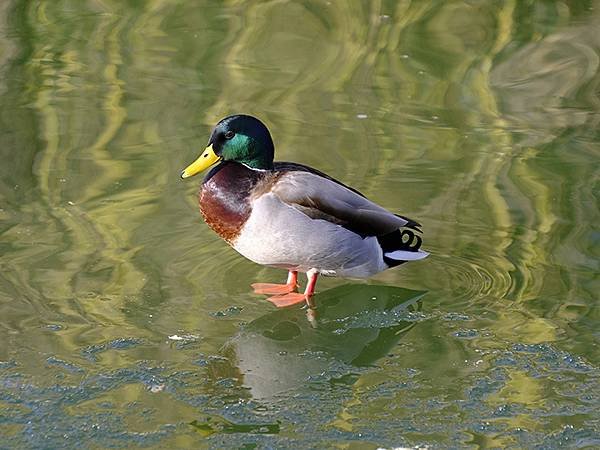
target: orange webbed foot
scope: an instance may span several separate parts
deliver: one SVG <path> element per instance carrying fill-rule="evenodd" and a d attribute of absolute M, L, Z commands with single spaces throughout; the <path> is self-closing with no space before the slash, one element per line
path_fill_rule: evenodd
<path fill-rule="evenodd" d="M 308 302 L 310 298 L 303 293 L 296 293 L 292 292 L 286 294 L 273 296 L 266 299 L 279 308 L 290 306 L 301 303 Z"/>
<path fill-rule="evenodd" d="M 255 294 L 280 295 L 290 293 L 296 290 L 297 286 L 296 284 L 283 284 L 261 283 L 254 283 L 251 285 Z"/>
<path fill-rule="evenodd" d="M 258 294 L 277 295 L 281 295 L 293 292 L 298 288 L 297 279 L 297 271 L 289 271 L 288 276 L 287 282 L 284 284 L 258 283 L 255 283 L 251 285 L 254 290 L 254 293 Z"/>

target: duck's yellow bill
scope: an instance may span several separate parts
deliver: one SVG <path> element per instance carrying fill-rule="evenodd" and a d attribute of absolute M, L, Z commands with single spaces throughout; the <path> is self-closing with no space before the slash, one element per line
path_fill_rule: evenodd
<path fill-rule="evenodd" d="M 204 151 L 200 157 L 196 159 L 193 163 L 186 167 L 181 173 L 181 178 L 184 179 L 195 175 L 211 166 L 222 159 L 220 156 L 216 155 L 211 144 Z"/>

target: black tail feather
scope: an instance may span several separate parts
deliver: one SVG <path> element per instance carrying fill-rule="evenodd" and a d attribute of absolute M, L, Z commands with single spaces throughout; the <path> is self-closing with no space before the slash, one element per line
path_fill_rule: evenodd
<path fill-rule="evenodd" d="M 422 242 L 422 238 L 414 233 L 413 229 L 421 233 L 421 230 L 411 226 L 412 229 L 399 229 L 385 235 L 376 237 L 382 249 L 384 254 L 383 258 L 385 263 L 392 267 L 399 265 L 405 262 L 392 259 L 385 256 L 385 252 L 392 252 L 398 250 L 416 252 L 420 249 Z M 414 222 L 417 226 L 421 226 L 415 222 Z"/>
<path fill-rule="evenodd" d="M 398 217 L 402 219 L 407 221 L 407 223 L 405 227 L 412 229 L 420 233 L 422 233 L 421 227 L 423 226 L 419 223 L 407 217 L 398 214 L 394 214 Z"/>

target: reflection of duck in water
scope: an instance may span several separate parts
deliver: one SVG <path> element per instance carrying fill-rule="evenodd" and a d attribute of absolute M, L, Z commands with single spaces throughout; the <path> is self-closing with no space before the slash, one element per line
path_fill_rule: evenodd
<path fill-rule="evenodd" d="M 255 292 L 275 295 L 268 299 L 278 306 L 286 306 L 306 301 L 313 295 L 318 274 L 344 277 L 365 278 L 405 262 L 425 258 L 429 253 L 420 250 L 421 238 L 414 233 L 420 231 L 418 222 L 393 214 L 367 199 L 357 191 L 310 167 L 290 162 L 274 162 L 274 147 L 269 131 L 261 121 L 248 115 L 234 115 L 221 120 L 214 129 L 204 153 L 181 173 L 182 178 L 190 177 L 218 162 L 204 180 L 200 193 L 200 210 L 207 224 L 239 252 L 249 259 L 260 264 L 287 269 L 289 273 L 287 284 L 283 285 L 261 283 L 253 285 Z M 296 293 L 298 272 L 307 272 L 308 282 L 304 294 Z"/>
<path fill-rule="evenodd" d="M 368 366 L 389 353 L 404 333 L 411 329 L 416 323 L 411 313 L 420 310 L 420 299 L 425 293 L 390 286 L 364 285 L 345 285 L 320 293 L 318 327 L 312 327 L 298 310 L 279 310 L 261 317 L 250 323 L 226 344 L 223 350 L 224 360 L 215 360 L 211 365 L 211 373 L 216 379 L 229 378 L 239 379 L 242 384 L 250 389 L 253 399 L 264 399 L 303 385 L 308 379 L 333 369 L 335 378 L 353 372 L 348 366 Z"/>

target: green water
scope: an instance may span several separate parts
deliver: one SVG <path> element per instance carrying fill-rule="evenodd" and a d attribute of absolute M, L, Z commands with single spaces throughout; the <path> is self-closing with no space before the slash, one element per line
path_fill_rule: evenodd
<path fill-rule="evenodd" d="M 599 260 L 600 124 L 600 1 L 370 1 L 366 2 L 121 0 L 3 0 L 0 9 L 0 448 L 336 448 L 359 449 L 424 446 L 431 448 L 600 448 Z M 383 273 L 367 282 L 323 278 L 318 285 L 316 329 L 301 308 L 278 310 L 250 290 L 251 282 L 282 282 L 286 273 L 256 265 L 239 256 L 205 226 L 197 209 L 198 178 L 182 182 L 178 172 L 203 149 L 213 123 L 234 111 L 257 115 L 271 127 L 278 158 L 312 165 L 353 186 L 383 206 L 421 221 L 430 258 Z"/>

